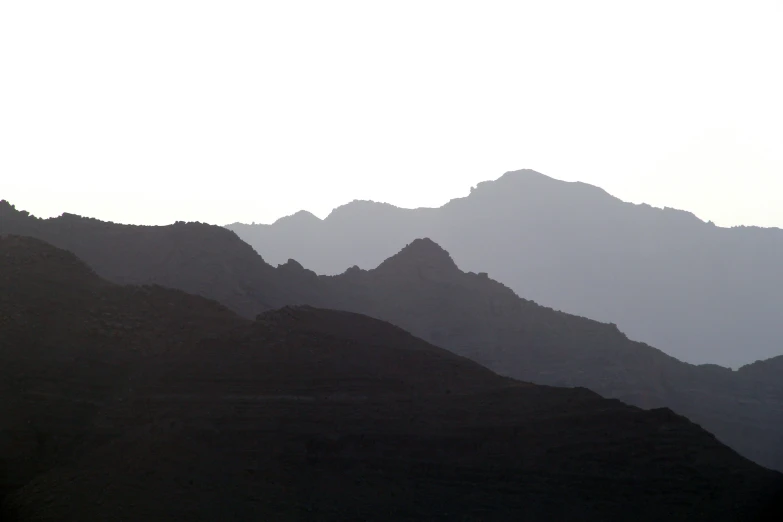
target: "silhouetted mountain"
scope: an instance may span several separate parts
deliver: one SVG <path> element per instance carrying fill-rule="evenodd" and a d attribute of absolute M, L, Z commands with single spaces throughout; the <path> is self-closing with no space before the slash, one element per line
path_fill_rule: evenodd
<path fill-rule="evenodd" d="M 376 272 L 382 274 L 412 276 L 427 278 L 447 278 L 462 274 L 448 252 L 428 238 L 415 240 L 404 248 L 400 253 L 384 261 L 377 267 Z"/>
<path fill-rule="evenodd" d="M 200 223 L 178 223 L 168 226 L 145 226 L 123 225 L 67 214 L 51 219 L 36 218 L 23 211 L 18 211 L 6 201 L 0 201 L 0 234 L 14 234 L 35 237 L 72 252 L 87 263 L 102 277 L 119 284 L 157 284 L 218 300 L 244 316 L 252 317 L 260 311 L 296 302 L 316 304 L 312 296 L 299 296 L 295 287 L 285 282 L 278 273 L 233 233 L 221 227 Z"/>
<path fill-rule="evenodd" d="M 783 330 L 779 329 L 783 299 L 783 230 L 740 227 L 726 230 L 704 222 L 687 212 L 625 203 L 602 190 L 586 184 L 557 181 L 530 170 L 507 173 L 496 181 L 480 183 L 467 197 L 455 199 L 440 208 L 408 210 L 373 202 L 354 202 L 338 208 L 322 221 L 309 214 L 307 219 L 282 219 L 272 225 L 228 225 L 274 265 L 291 257 L 320 274 L 337 274 L 354 265 L 369 270 L 416 238 L 428 236 L 448 250 L 463 270 L 486 272 L 524 296 L 550 307 L 605 322 L 613 321 L 633 339 L 645 341 L 682 360 L 697 363 L 715 363 L 732 367 L 783 354 Z"/>
<path fill-rule="evenodd" d="M 318 276 L 292 259 L 274 269 L 266 263 L 232 233 L 216 234 L 222 242 L 220 247 L 198 244 L 213 241 L 214 227 L 193 224 L 194 238 L 180 247 L 179 253 L 154 266 L 155 274 L 178 274 L 181 259 L 198 258 L 199 267 L 234 267 L 229 273 L 232 279 L 192 270 L 192 280 L 176 279 L 182 290 L 198 288 L 201 294 L 218 300 L 249 317 L 269 309 L 269 303 L 306 304 L 361 313 L 391 322 L 435 344 L 472 359 L 504 375 L 541 384 L 560 386 L 581 386 L 646 409 L 666 406 L 698 423 L 741 454 L 768 467 L 783 470 L 783 383 L 783 373 L 779 379 L 756 380 L 751 373 L 734 371 L 714 365 L 695 366 L 681 362 L 645 344 L 631 341 L 614 326 L 559 312 L 518 297 L 511 289 L 490 279 L 487 274 L 462 273 L 445 250 L 430 240 L 418 239 L 373 270 L 364 271 L 355 266 L 339 276 Z M 91 238 L 91 231 L 98 226 L 129 235 L 174 234 L 158 230 L 178 227 L 129 227 L 78 220 L 67 235 L 59 236 L 60 244 L 86 251 L 100 261 L 111 244 Z M 13 210 L 14 219 L 0 220 L 0 229 L 31 229 L 46 237 L 61 225 L 59 220 L 37 220 Z M 134 251 L 136 256 L 158 256 L 153 244 L 145 254 L 141 246 Z M 247 279 L 242 278 L 244 269 L 252 270 Z M 140 246 L 139 238 L 128 239 Z M 202 241 L 195 239 L 203 231 Z M 114 260 L 121 269 L 122 260 Z"/>
<path fill-rule="evenodd" d="M 768 385 L 778 385 L 783 386 L 783 356 L 779 356 L 774 358 L 756 362 L 745 366 L 739 369 L 739 373 L 758 382 Z"/>
<path fill-rule="evenodd" d="M 519 297 L 508 288 L 483 274 L 464 273 L 456 268 L 448 253 L 430 240 L 416 240 L 375 269 L 367 271 L 354 268 L 339 276 L 321 276 L 322 293 L 331 296 L 332 307 L 357 311 L 391 322 L 422 338 L 474 360 L 504 375 L 540 384 L 586 387 L 603 395 L 645 408 L 668 407 L 700 424 L 744 455 L 767 466 L 783 470 L 783 369 L 776 359 L 733 371 L 716 365 L 697 366 L 682 362 L 646 344 L 629 340 L 614 324 L 605 324 L 550 309 Z"/>
<path fill-rule="evenodd" d="M 159 356 L 169 350 L 179 350 L 198 339 L 228 331 L 245 323 L 222 305 L 175 290 L 155 286 L 124 288 L 106 283 L 72 254 L 31 238 L 0 237 L 0 436 L 0 490 L 5 491 L 22 485 L 36 474 L 63 460 L 83 444 L 87 435 L 86 428 L 102 407 L 122 399 L 131 389 L 135 363 L 150 355 Z"/>
<path fill-rule="evenodd" d="M 19 520 L 555 520 L 758 520 L 780 508 L 783 477 L 737 455 L 699 427 L 666 409 L 644 411 L 584 390 L 538 386 L 500 377 L 475 363 L 427 343 L 392 325 L 356 314 L 297 306 L 266 312 L 250 323 L 210 300 L 156 287 L 119 287 L 101 280 L 71 255 L 31 238 L 0 238 L 0 318 L 0 365 L 3 408 L 0 453 L 6 484 L 13 489 L 3 506 Z M 413 250 L 434 251 L 433 245 L 421 241 Z"/>

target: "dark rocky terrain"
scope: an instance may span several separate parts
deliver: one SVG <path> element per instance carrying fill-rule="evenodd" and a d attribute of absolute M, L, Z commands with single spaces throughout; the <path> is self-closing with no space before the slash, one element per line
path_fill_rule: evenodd
<path fill-rule="evenodd" d="M 233 233 L 221 227 L 200 223 L 178 223 L 168 226 L 145 226 L 123 225 L 68 214 L 52 219 L 38 219 L 23 211 L 18 211 L 6 201 L 0 201 L 0 234 L 13 234 L 34 237 L 75 253 L 102 277 L 115 283 L 140 285 L 155 284 L 218 300 L 244 316 L 251 317 L 260 310 L 278 307 L 299 300 L 303 303 L 313 300 L 308 295 L 298 299 L 296 288 L 282 280 L 279 274 Z"/>
<path fill-rule="evenodd" d="M 336 275 L 354 265 L 370 270 L 415 239 L 428 236 L 452 254 L 458 266 L 467 271 L 486 272 L 518 293 L 543 305 L 604 322 L 614 322 L 633 339 L 650 343 L 678 359 L 694 363 L 713 363 L 735 368 L 762 359 L 783 355 L 783 331 L 779 327 L 783 303 L 783 230 L 745 227 L 726 229 L 704 222 L 688 212 L 625 203 L 602 190 L 586 184 L 557 181 L 530 170 L 505 173 L 499 180 L 480 183 L 467 197 L 456 199 L 439 208 L 410 210 L 367 201 L 355 201 L 336 209 L 323 221 L 304 211 L 269 225 L 247 225 L 236 223 L 228 226 L 275 266 L 291 257 L 319 274 Z"/>
<path fill-rule="evenodd" d="M 6 516 L 21 520 L 594 520 L 777 520 L 783 477 L 743 459 L 698 426 L 664 408 L 645 411 L 581 388 L 554 388 L 510 380 L 379 320 L 356 314 L 305 307 L 285 307 L 246 321 L 213 301 L 158 287 L 117 286 L 104 281 L 72 255 L 31 238 L 0 238 L 0 390 L 3 408 L 0 451 Z"/>
<path fill-rule="evenodd" d="M 783 470 L 783 369 L 778 358 L 750 365 L 735 371 L 715 365 L 693 365 L 682 362 L 648 345 L 630 340 L 613 324 L 605 324 L 549 309 L 519 297 L 506 287 L 482 274 L 465 273 L 459 270 L 447 252 L 430 240 L 416 240 L 375 269 L 367 271 L 354 268 L 339 276 L 318 278 L 324 293 L 332 296 L 334 307 L 362 312 L 398 325 L 429 341 L 472 359 L 504 375 L 540 384 L 586 387 L 603 395 L 645 408 L 668 407 L 698 423 L 744 455 L 766 466 Z M 315 278 L 314 274 L 301 269 L 302 278 Z"/>
<path fill-rule="evenodd" d="M 116 282 L 153 282 L 200 294 L 219 301 L 249 318 L 275 306 L 302 304 L 359 312 L 393 323 L 430 342 L 481 363 L 503 375 L 540 384 L 559 386 L 581 386 L 639 407 L 652 408 L 666 406 L 696 422 L 743 455 L 767 467 L 783 471 L 783 373 L 776 364 L 757 363 L 763 372 L 749 370 L 756 364 L 734 371 L 715 365 L 688 365 L 650 346 L 630 340 L 615 326 L 559 312 L 518 297 L 512 290 L 483 274 L 461 272 L 449 254 L 430 240 L 415 241 L 375 269 L 366 271 L 355 267 L 336 277 L 318 276 L 292 260 L 274 269 L 230 231 L 202 224 L 179 224 L 168 227 L 130 227 L 70 216 L 42 221 L 0 203 L 0 232 L 31 233 L 83 256 L 98 273 Z M 135 248 L 120 255 L 107 237 L 125 237 Z M 150 257 L 161 260 L 156 265 L 145 260 Z M 177 235 L 188 229 L 184 239 Z"/>
<path fill-rule="evenodd" d="M 227 332 L 247 322 L 216 302 L 156 286 L 126 288 L 107 283 L 73 255 L 33 238 L 0 237 L 0 415 L 0 490 L 16 488 L 75 451 L 85 440 L 87 427 L 98 411 L 114 400 L 122 400 L 133 388 L 133 376 L 137 363 L 146 357 L 184 349 L 202 338 Z"/>
<path fill-rule="evenodd" d="M 783 356 L 773 358 L 769 359 L 744 366 L 740 369 L 740 373 L 761 383 L 772 384 L 780 382 L 780 378 L 783 373 Z"/>

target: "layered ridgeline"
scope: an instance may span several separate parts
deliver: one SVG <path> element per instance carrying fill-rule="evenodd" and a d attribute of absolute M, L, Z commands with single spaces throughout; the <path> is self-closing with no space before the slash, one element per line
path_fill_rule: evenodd
<path fill-rule="evenodd" d="M 337 308 L 355 310 L 392 322 L 429 341 L 472 359 L 502 374 L 531 382 L 559 386 L 584 386 L 603 395 L 645 408 L 667 406 L 697 422 L 743 454 L 767 466 L 783 470 L 783 366 L 778 358 L 743 367 L 735 371 L 715 365 L 692 365 L 678 360 L 646 344 L 632 341 L 613 324 L 605 324 L 553 310 L 518 297 L 512 290 L 482 274 L 461 272 L 448 253 L 432 241 L 425 239 L 415 241 L 373 270 L 349 269 L 343 275 L 318 278 Z M 303 278 L 316 278 L 313 273 L 300 268 Z M 289 262 L 285 267 L 292 271 L 295 264 Z"/>
<path fill-rule="evenodd" d="M 537 386 L 501 377 L 473 362 L 420 340 L 392 325 L 358 314 L 295 306 L 263 313 L 253 323 L 206 299 L 159 287 L 117 286 L 104 281 L 72 255 L 35 239 L 0 237 L 0 448 L 4 514 L 18 521 L 53 520 L 571 520 L 776 520 L 783 477 L 739 456 L 701 428 L 666 409 L 642 410 L 585 390 Z"/>
<path fill-rule="evenodd" d="M 269 225 L 234 224 L 229 227 L 274 265 L 292 258 L 320 274 L 337 274 L 354 265 L 367 269 L 374 267 L 416 238 L 429 237 L 448 250 L 462 269 L 487 272 L 520 294 L 552 308 L 606 322 L 614 322 L 633 339 L 645 341 L 680 359 L 694 363 L 713 363 L 734 367 L 783 354 L 783 331 L 778 327 L 783 317 L 783 230 L 739 227 L 727 230 L 702 221 L 687 212 L 626 203 L 591 185 L 553 180 L 532 170 L 509 172 L 496 181 L 480 183 L 467 197 L 456 199 L 439 208 L 409 210 L 374 202 L 356 201 L 336 209 L 323 221 L 304 211 Z"/>
<path fill-rule="evenodd" d="M 117 282 L 156 283 L 172 286 L 218 300 L 247 317 L 284 304 L 305 304 L 364 313 L 397 325 L 437 345 L 473 359 L 502 374 L 540 384 L 583 387 L 643 408 L 666 406 L 698 423 L 744 456 L 769 467 L 783 471 L 783 374 L 778 364 L 757 364 L 734 371 L 714 365 L 696 366 L 679 361 L 650 346 L 630 340 L 615 326 L 559 312 L 518 297 L 513 291 L 483 274 L 463 273 L 444 250 L 430 240 L 416 240 L 373 270 L 350 269 L 340 276 L 318 276 L 292 260 L 273 269 L 231 231 L 202 224 L 179 224 L 168 227 L 137 227 L 117 225 L 71 216 L 45 220 L 35 219 L 8 206 L 0 207 L 0 234 L 10 232 L 31 234 L 54 241 L 85 259 L 99 273 Z M 187 241 L 169 239 L 188 229 Z M 123 239 L 136 248 L 117 251 Z M 161 260 L 153 265 L 148 259 Z"/>

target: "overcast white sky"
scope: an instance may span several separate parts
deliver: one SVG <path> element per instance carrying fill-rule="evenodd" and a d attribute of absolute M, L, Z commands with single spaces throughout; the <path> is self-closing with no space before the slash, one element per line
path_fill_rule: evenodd
<path fill-rule="evenodd" d="M 165 1 L 3 0 L 0 4 L 0 197 L 43 217 L 66 211 L 120 222 L 163 224 L 177 220 L 269 222 L 303 208 L 323 217 L 336 206 L 354 199 L 373 199 L 407 207 L 435 206 L 468 193 L 470 186 L 520 168 L 531 168 L 559 179 L 586 181 L 626 200 L 683 208 L 721 224 L 783 225 L 783 1 L 589 1 L 483 2 L 433 1 L 355 2 Z"/>

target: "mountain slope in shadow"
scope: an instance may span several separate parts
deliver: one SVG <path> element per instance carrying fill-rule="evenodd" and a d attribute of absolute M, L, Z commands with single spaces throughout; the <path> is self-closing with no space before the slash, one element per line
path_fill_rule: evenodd
<path fill-rule="evenodd" d="M 179 350 L 206 336 L 227 332 L 247 322 L 216 302 L 157 286 L 131 287 L 126 288 L 107 283 L 73 255 L 32 238 L 0 237 L 0 398 L 0 451 L 3 468 L 0 478 L 0 490 L 16 488 L 77 450 L 88 438 L 87 428 L 101 409 L 114 400 L 121 400 L 132 390 L 134 369 L 138 362 L 149 356 Z"/>
<path fill-rule="evenodd" d="M 688 212 L 626 203 L 591 185 L 554 180 L 532 170 L 509 172 L 497 180 L 480 183 L 467 197 L 456 199 L 437 209 L 403 209 L 380 203 L 356 201 L 336 209 L 324 220 L 302 213 L 269 225 L 247 225 L 236 223 L 228 226 L 274 265 L 292 257 L 319 274 L 335 275 L 354 265 L 367 269 L 374 267 L 416 238 L 429 237 L 448 250 L 463 270 L 488 273 L 517 292 L 546 306 L 605 322 L 615 321 L 631 338 L 647 342 L 682 360 L 735 367 L 782 354 L 783 332 L 778 328 L 783 308 L 783 230 L 737 227 L 728 230 L 703 222 Z"/>
<path fill-rule="evenodd" d="M 34 237 L 74 253 L 96 271 L 99 276 L 117 284 L 155 284 L 214 299 L 225 304 L 243 316 L 252 317 L 260 311 L 299 301 L 311 303 L 316 298 L 307 295 L 299 296 L 296 288 L 282 280 L 279 274 L 233 233 L 221 227 L 200 223 L 178 223 L 167 226 L 141 226 L 117 224 L 69 214 L 49 219 L 40 219 L 18 210 L 6 201 L 0 201 L 0 235 L 11 234 Z"/>
<path fill-rule="evenodd" d="M 483 274 L 464 273 L 458 269 L 448 252 L 428 238 L 414 241 L 374 270 L 352 269 L 341 275 L 319 278 L 336 308 L 356 310 L 401 326 L 414 334 L 476 361 L 504 375 L 539 384 L 586 387 L 603 395 L 645 408 L 668 407 L 700 424 L 744 455 L 771 468 L 783 469 L 783 370 L 775 359 L 733 371 L 716 365 L 697 366 L 682 362 L 648 345 L 630 340 L 613 324 L 605 324 L 553 310 L 520 298 L 508 288 Z"/>
<path fill-rule="evenodd" d="M 303 304 L 368 314 L 399 326 L 435 344 L 472 359 L 504 375 L 536 383 L 559 386 L 581 386 L 640 407 L 651 408 L 666 406 L 698 423 L 741 454 L 765 466 L 783 471 L 783 374 L 771 367 L 763 373 L 769 377 L 757 380 L 752 372 L 731 370 L 714 365 L 695 366 L 683 363 L 645 344 L 630 341 L 616 326 L 562 313 L 518 297 L 511 289 L 489 278 L 486 273 L 463 273 L 447 252 L 431 240 L 417 240 L 373 270 L 365 271 L 355 266 L 339 276 L 318 276 L 292 259 L 273 269 L 233 233 L 203 224 L 189 224 L 190 240 L 178 244 L 176 255 L 168 255 L 157 265 L 146 261 L 172 249 L 171 243 L 151 241 L 146 236 L 174 236 L 177 227 L 129 227 L 80 218 L 73 221 L 68 233 L 59 234 L 63 219 L 38 220 L 6 205 L 0 230 L 24 231 L 57 238 L 61 247 L 88 254 L 97 273 L 114 273 L 113 281 L 155 281 L 218 300 L 248 318 L 276 306 Z M 136 247 L 125 263 L 104 236 L 125 236 Z M 93 232 L 95 228 L 106 229 L 100 235 Z"/>
<path fill-rule="evenodd" d="M 18 520 L 411 520 L 530 520 L 553 519 L 608 520 L 761 520 L 778 508 L 783 477 L 743 459 L 698 426 L 666 409 L 645 411 L 585 390 L 537 386 L 501 377 L 475 363 L 419 339 L 390 324 L 357 314 L 298 306 L 269 311 L 250 322 L 203 298 L 157 287 L 120 287 L 101 280 L 70 254 L 30 238 L 0 238 L 0 290 L 4 328 L 0 329 L 4 441 L 0 456 L 5 472 L 18 478 L 3 507 Z M 16 436 L 34 418 L 40 446 L 26 449 L 28 437 Z"/>

